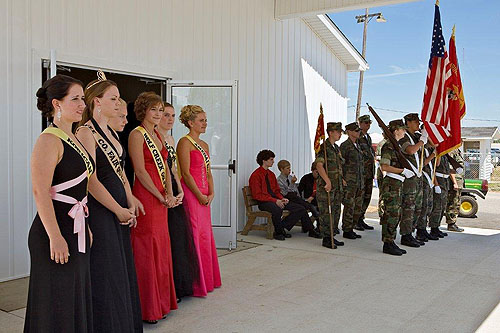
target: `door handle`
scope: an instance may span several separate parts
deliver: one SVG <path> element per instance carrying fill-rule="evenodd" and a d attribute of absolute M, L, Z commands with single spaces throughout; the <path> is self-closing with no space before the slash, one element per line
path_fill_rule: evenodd
<path fill-rule="evenodd" d="M 233 171 L 232 172 L 234 175 L 236 172 L 236 161 L 234 160 L 233 159 L 231 163 L 231 159 L 228 163 L 229 163 L 228 165 L 228 169 Z"/>

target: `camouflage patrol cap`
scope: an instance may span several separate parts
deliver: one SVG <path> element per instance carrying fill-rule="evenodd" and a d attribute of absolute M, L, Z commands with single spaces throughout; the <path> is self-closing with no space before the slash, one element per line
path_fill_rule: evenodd
<path fill-rule="evenodd" d="M 358 118 L 358 120 L 360 123 L 363 122 L 371 123 L 372 122 L 370 118 L 370 115 L 366 114 L 367 115 L 363 115 Z"/>
<path fill-rule="evenodd" d="M 416 120 L 421 121 L 419 117 L 418 113 L 410 113 L 404 116 L 404 118 L 405 122 L 412 121 Z"/>
<path fill-rule="evenodd" d="M 397 119 L 389 122 L 389 126 L 388 126 L 390 131 L 393 131 L 399 129 L 407 129 L 407 127 L 403 122 L 401 119 Z"/>
<path fill-rule="evenodd" d="M 343 132 L 342 127 L 342 123 L 340 122 L 328 122 L 327 125 L 327 132 L 332 131 L 338 130 L 342 132 Z"/>
<path fill-rule="evenodd" d="M 353 122 L 345 126 L 346 131 L 359 131 L 361 130 L 357 122 Z"/>

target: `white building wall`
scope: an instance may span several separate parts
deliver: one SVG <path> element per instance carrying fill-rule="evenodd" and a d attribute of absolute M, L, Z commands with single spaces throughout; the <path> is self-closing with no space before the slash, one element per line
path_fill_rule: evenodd
<path fill-rule="evenodd" d="M 29 256 L 27 248 L 27 236 L 34 212 L 29 173 L 29 160 L 34 141 L 40 132 L 40 116 L 36 108 L 35 93 L 41 82 L 41 57 L 48 58 L 50 49 L 56 49 L 58 58 L 65 62 L 162 77 L 169 76 L 176 80 L 239 80 L 238 115 L 238 189 L 247 184 L 249 175 L 256 167 L 255 156 L 260 149 L 268 148 L 276 152 L 277 160 L 284 158 L 290 160 L 298 177 L 308 171 L 311 161 L 311 143 L 316 122 L 321 95 L 305 97 L 302 67 L 302 59 L 324 79 L 322 91 L 335 91 L 336 95 L 323 103 L 327 120 L 346 121 L 347 69 L 300 18 L 280 21 L 274 20 L 274 0 L 150 0 L 146 2 L 129 0 L 87 1 L 41 0 L 0 0 L 0 98 L 4 118 L 0 125 L 1 154 L 0 167 L 0 280 L 25 275 L 29 270 Z M 238 191 L 240 230 L 245 221 L 243 201 Z"/>

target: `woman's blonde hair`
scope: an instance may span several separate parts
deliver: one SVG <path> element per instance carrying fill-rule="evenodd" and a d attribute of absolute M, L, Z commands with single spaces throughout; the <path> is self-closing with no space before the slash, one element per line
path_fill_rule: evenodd
<path fill-rule="evenodd" d="M 97 84 L 98 80 L 94 80 L 88 84 L 84 92 L 86 105 L 82 116 L 82 120 L 80 121 L 79 126 L 84 124 L 93 117 L 94 101 L 95 98 L 102 98 L 104 94 L 109 88 L 113 86 L 117 87 L 117 85 L 114 81 L 108 80 L 102 81 Z"/>
<path fill-rule="evenodd" d="M 198 105 L 185 105 L 181 110 L 180 117 L 179 115 L 180 122 L 184 124 L 187 128 L 190 128 L 189 123 L 189 121 L 194 121 L 196 118 L 198 114 L 206 112 Z"/>

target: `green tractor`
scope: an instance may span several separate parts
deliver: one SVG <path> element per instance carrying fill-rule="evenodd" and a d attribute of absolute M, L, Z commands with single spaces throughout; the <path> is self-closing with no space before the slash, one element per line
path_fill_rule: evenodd
<path fill-rule="evenodd" d="M 478 210 L 478 203 L 476 197 L 477 196 L 484 199 L 488 191 L 488 181 L 480 179 L 465 179 L 464 184 L 464 188 L 461 189 L 461 202 L 459 214 L 460 217 L 474 217 Z"/>

